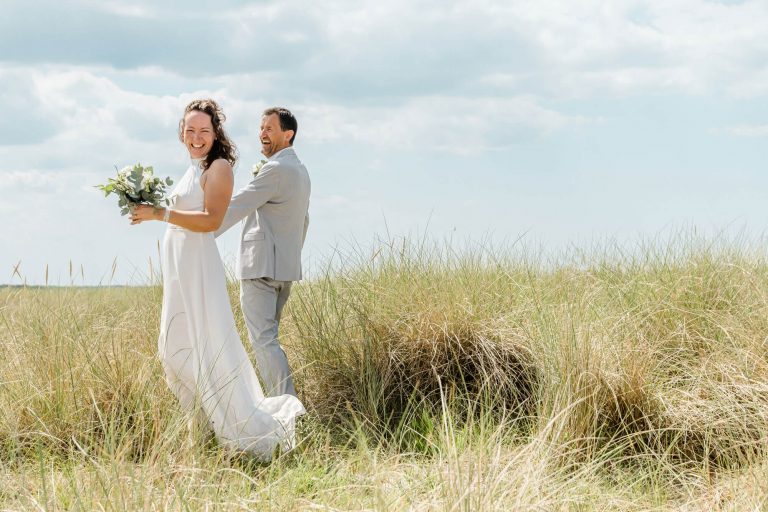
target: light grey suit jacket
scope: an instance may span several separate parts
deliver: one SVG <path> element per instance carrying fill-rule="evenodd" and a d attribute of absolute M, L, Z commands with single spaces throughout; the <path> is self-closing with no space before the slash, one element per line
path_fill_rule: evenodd
<path fill-rule="evenodd" d="M 280 151 L 269 160 L 249 184 L 234 195 L 222 223 L 215 236 L 219 235 L 244 218 L 236 273 L 239 279 L 253 279 L 265 277 L 280 281 L 297 281 L 301 279 L 301 251 L 309 222 L 308 209 L 311 185 L 308 173 L 291 146 Z"/>

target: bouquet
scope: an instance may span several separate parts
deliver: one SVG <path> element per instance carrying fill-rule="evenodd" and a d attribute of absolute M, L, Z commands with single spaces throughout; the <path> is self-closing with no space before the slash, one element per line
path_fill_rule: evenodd
<path fill-rule="evenodd" d="M 140 163 L 132 166 L 125 167 L 117 171 L 117 177 L 109 179 L 107 184 L 95 186 L 105 193 L 105 197 L 112 193 L 116 194 L 119 198 L 118 205 L 121 209 L 121 215 L 125 215 L 131 211 L 139 204 L 147 204 L 157 208 L 164 204 L 170 206 L 170 199 L 166 198 L 166 186 L 172 185 L 173 181 L 168 177 L 164 180 L 154 175 L 152 166 L 142 167 Z"/>

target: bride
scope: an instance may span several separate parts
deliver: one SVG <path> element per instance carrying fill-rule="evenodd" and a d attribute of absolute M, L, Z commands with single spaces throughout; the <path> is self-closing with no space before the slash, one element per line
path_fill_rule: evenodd
<path fill-rule="evenodd" d="M 266 398 L 237 331 L 227 292 L 225 273 L 214 239 L 214 232 L 221 224 L 232 196 L 233 184 L 233 166 L 236 161 L 236 149 L 223 129 L 224 113 L 214 100 L 193 100 L 186 108 L 179 124 L 179 137 L 189 152 L 191 164 L 172 192 L 173 209 L 157 209 L 144 205 L 136 207 L 131 218 L 133 224 L 159 219 L 168 223 L 163 243 L 163 298 L 158 348 L 168 384 L 184 409 L 201 411 L 218 439 L 223 445 L 248 452 L 262 459 L 269 459 L 277 445 L 289 450 L 294 444 L 294 419 L 305 412 L 300 400 L 290 394 Z"/>

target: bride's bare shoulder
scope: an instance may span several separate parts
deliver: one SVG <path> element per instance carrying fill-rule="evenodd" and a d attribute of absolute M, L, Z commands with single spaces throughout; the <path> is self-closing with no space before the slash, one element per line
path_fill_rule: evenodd
<path fill-rule="evenodd" d="M 231 165 L 226 159 L 218 159 L 211 163 L 207 170 L 203 173 L 201 181 L 201 186 L 205 191 L 208 184 L 218 184 L 215 186 L 232 186 L 234 179 L 233 170 Z"/>
<path fill-rule="evenodd" d="M 209 169 L 210 171 L 219 172 L 227 172 L 231 173 L 233 169 L 231 164 L 225 159 L 221 158 L 215 160 L 210 164 Z"/>

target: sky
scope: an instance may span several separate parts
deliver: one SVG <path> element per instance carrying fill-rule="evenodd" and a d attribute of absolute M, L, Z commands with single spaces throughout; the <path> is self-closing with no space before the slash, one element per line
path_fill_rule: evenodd
<path fill-rule="evenodd" d="M 0 284 L 44 284 L 53 284 L 144 284 L 158 264 L 158 245 L 166 226 L 158 221 L 131 227 L 115 202 L 96 189 L 120 167 L 138 162 L 153 166 L 157 174 L 179 179 L 189 162 L 176 134 L 183 107 L 194 98 L 213 97 L 227 114 L 226 129 L 240 150 L 234 187 L 246 185 L 251 165 L 259 161 L 258 127 L 262 110 L 273 105 L 291 108 L 300 123 L 294 147 L 312 177 L 311 222 L 303 256 L 310 277 L 334 259 L 343 263 L 350 252 L 375 250 L 377 240 L 418 239 L 450 240 L 465 246 L 483 243 L 503 245 L 519 239 L 551 249 L 586 246 L 599 239 L 636 240 L 683 227 L 712 232 L 736 229 L 761 237 L 768 220 L 766 157 L 768 131 L 768 3 L 764 0 L 387 0 L 171 1 L 163 0 L 1 0 L 0 23 Z M 236 227 L 218 240 L 223 260 L 233 266 L 239 239 Z"/>

